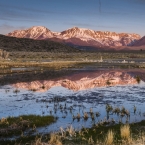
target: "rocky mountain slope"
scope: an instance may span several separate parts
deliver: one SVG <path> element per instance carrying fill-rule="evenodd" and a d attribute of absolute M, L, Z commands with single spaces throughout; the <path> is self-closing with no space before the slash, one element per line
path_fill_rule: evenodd
<path fill-rule="evenodd" d="M 145 36 L 143 37 L 134 43 L 133 46 L 145 46 Z"/>
<path fill-rule="evenodd" d="M 1 35 L 0 36 L 0 49 L 1 49 L 11 52 L 19 51 L 23 51 L 40 52 L 46 51 L 49 52 L 78 52 L 78 49 L 71 47 L 61 43 L 45 40 L 43 41 L 39 40 L 35 40 L 26 38 L 20 38 L 12 37 Z M 37 37 L 36 36 L 35 33 L 33 36 Z"/>
<path fill-rule="evenodd" d="M 53 32 L 45 27 L 39 26 L 35 26 L 25 30 L 17 30 L 13 32 L 7 34 L 7 36 L 10 36 L 20 38 L 29 38 L 38 40 L 49 39 L 55 41 L 61 42 L 78 46 L 91 46 L 95 47 L 108 46 L 126 46 L 131 45 L 136 41 L 140 39 L 140 35 L 136 34 L 120 33 L 111 32 L 107 31 L 96 31 L 88 29 L 75 27 L 69 29 L 61 32 L 60 33 L 54 32 Z"/>

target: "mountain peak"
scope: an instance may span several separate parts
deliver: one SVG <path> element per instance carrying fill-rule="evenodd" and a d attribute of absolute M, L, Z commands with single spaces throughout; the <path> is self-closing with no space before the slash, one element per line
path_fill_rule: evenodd
<path fill-rule="evenodd" d="M 39 30 L 44 31 L 50 31 L 50 30 L 43 26 L 34 26 L 26 30 L 30 30 L 41 31 Z"/>
<path fill-rule="evenodd" d="M 29 29 L 33 28 L 46 29 L 48 29 L 44 26 L 33 26 Z"/>
<path fill-rule="evenodd" d="M 68 29 L 79 29 L 79 27 L 75 26 L 71 28 Z"/>
<path fill-rule="evenodd" d="M 71 38 L 91 38 L 95 39 L 93 38 L 94 32 L 94 31 L 89 29 L 83 28 L 74 27 L 69 29 L 68 29 L 62 32 L 61 31 L 61 35 L 66 39 Z"/>
<path fill-rule="evenodd" d="M 54 33 L 50 31 L 50 30 L 43 26 L 34 26 L 28 29 L 23 30 L 19 30 L 9 33 L 8 36 L 16 37 L 21 38 L 25 38 L 38 39 L 42 39 L 51 38 L 55 35 L 52 34 Z"/>
<path fill-rule="evenodd" d="M 140 37 L 138 34 L 120 33 L 113 32 L 107 31 L 96 31 L 89 29 L 85 28 L 73 27 L 63 31 L 59 33 L 50 31 L 50 30 L 43 26 L 34 26 L 30 28 L 25 30 L 19 30 L 9 33 L 8 36 L 16 37 L 21 38 L 28 38 L 40 40 L 45 39 L 49 39 L 60 42 L 63 42 L 75 45 L 82 46 L 91 46 L 95 47 L 102 46 L 125 46 L 130 45 L 135 42 L 135 41 L 140 39 Z"/>
<path fill-rule="evenodd" d="M 86 28 L 80 28 L 75 26 L 75 27 L 70 28 L 65 31 L 71 30 L 80 31 L 85 31 L 89 30 L 90 31 L 94 31 Z"/>

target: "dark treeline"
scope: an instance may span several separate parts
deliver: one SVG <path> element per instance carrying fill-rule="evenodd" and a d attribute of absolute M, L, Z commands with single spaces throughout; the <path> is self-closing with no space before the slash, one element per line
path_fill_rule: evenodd
<path fill-rule="evenodd" d="M 76 48 L 74 48 L 70 46 L 68 46 L 62 43 L 50 41 L 48 40 L 36 40 L 25 38 L 20 38 L 10 37 L 2 35 L 0 35 L 0 48 L 9 52 L 21 51 L 32 52 L 66 52 L 70 53 L 72 52 L 76 52 L 80 51 Z"/>

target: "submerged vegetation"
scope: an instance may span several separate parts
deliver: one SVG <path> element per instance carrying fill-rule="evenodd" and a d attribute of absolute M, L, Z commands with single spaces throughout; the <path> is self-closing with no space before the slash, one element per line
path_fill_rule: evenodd
<path fill-rule="evenodd" d="M 106 104 L 106 110 L 107 118 L 102 119 L 98 119 L 100 112 L 97 112 L 90 108 L 90 111 L 83 114 L 78 113 L 72 117 L 72 120 L 77 119 L 78 123 L 81 120 L 87 121 L 89 118 L 93 120 L 91 128 L 85 128 L 83 125 L 81 130 L 76 129 L 71 125 L 66 128 L 60 127 L 60 131 L 56 132 L 46 133 L 39 134 L 39 127 L 44 127 L 56 121 L 55 117 L 49 116 L 44 116 L 26 115 L 15 117 L 1 118 L 0 123 L 0 139 L 1 145 L 8 145 L 6 144 L 12 145 L 16 144 L 23 145 L 27 143 L 29 145 L 69 145 L 73 144 L 78 145 L 130 145 L 141 144 L 145 143 L 144 137 L 145 131 L 144 132 L 145 120 L 137 123 L 131 123 L 129 124 L 128 120 L 131 116 L 136 114 L 137 108 L 135 105 L 133 108 L 133 112 L 131 113 L 124 107 L 114 107 L 110 104 Z M 75 105 L 69 107 L 67 103 L 63 104 L 65 105 L 60 104 L 65 101 L 65 97 L 64 99 L 56 98 L 56 97 L 51 100 L 51 103 L 54 103 L 54 110 L 50 110 L 50 114 L 55 115 L 55 111 L 62 110 L 62 112 L 68 110 L 73 114 L 73 112 Z M 120 121 L 116 121 L 111 117 L 112 113 L 117 115 Z M 17 138 L 9 140 L 5 140 L 5 137 L 12 138 L 15 136 Z M 124 123 L 123 118 L 126 119 L 126 123 Z M 46 106 L 47 109 L 50 106 Z"/>
<path fill-rule="evenodd" d="M 136 76 L 136 79 L 139 84 L 141 80 L 140 76 Z"/>

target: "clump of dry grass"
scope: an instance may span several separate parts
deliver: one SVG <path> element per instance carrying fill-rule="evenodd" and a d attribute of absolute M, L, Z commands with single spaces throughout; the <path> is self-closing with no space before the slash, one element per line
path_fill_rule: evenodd
<path fill-rule="evenodd" d="M 61 136 L 63 137 L 66 136 L 66 133 L 64 129 L 62 128 L 64 127 L 60 127 Z"/>
<path fill-rule="evenodd" d="M 77 113 L 77 118 L 79 121 L 81 117 L 80 114 L 81 113 Z"/>
<path fill-rule="evenodd" d="M 92 139 L 92 135 L 88 140 L 88 144 L 93 145 L 94 144 L 94 140 Z"/>
<path fill-rule="evenodd" d="M 121 126 L 120 130 L 122 141 L 125 142 L 131 143 L 132 141 L 131 135 L 130 126 L 127 124 L 123 126 Z"/>
<path fill-rule="evenodd" d="M 109 130 L 106 136 L 105 143 L 107 145 L 112 145 L 114 140 L 114 132 L 111 130 Z"/>
<path fill-rule="evenodd" d="M 85 144 L 91 145 L 145 145 L 145 134 L 139 134 L 137 139 L 132 139 L 131 136 L 130 126 L 128 125 L 122 125 L 120 129 L 120 135 L 122 139 L 120 143 L 120 140 L 115 140 L 115 133 L 111 130 L 109 130 L 105 138 L 105 142 L 97 140 L 96 143 L 94 141 L 91 135 L 89 138 L 85 138 L 84 133 L 87 133 L 88 135 L 88 132 L 86 128 L 83 128 L 86 130 L 82 132 L 80 131 L 79 130 L 79 135 L 81 136 L 83 141 L 87 143 Z M 66 132 L 69 134 L 69 143 L 72 144 L 79 145 L 79 142 L 78 144 L 74 144 L 76 132 L 72 126 L 71 126 L 67 128 L 66 131 L 61 128 L 62 131 L 66 133 L 65 134 L 61 136 L 61 134 L 59 133 L 52 133 L 50 136 L 50 140 L 46 143 L 42 142 L 41 139 L 42 138 L 38 138 L 33 144 L 30 145 L 69 145 L 68 142 L 63 144 L 62 144 L 61 140 L 64 139 L 68 140 Z M 83 144 L 82 144 L 80 142 L 81 145 L 85 145 Z"/>
<path fill-rule="evenodd" d="M 120 130 L 121 134 L 121 138 L 124 139 L 129 139 L 130 137 L 130 126 L 127 124 L 123 126 L 121 126 Z"/>
<path fill-rule="evenodd" d="M 89 119 L 88 118 L 88 114 L 85 112 L 83 117 L 84 117 L 85 120 Z"/>
<path fill-rule="evenodd" d="M 71 135 L 71 137 L 76 135 L 75 129 L 71 126 L 66 129 L 66 130 L 69 134 L 70 137 Z"/>
<path fill-rule="evenodd" d="M 60 136 L 54 133 L 53 132 L 50 136 L 50 141 L 48 143 L 52 145 L 62 145 L 61 138 Z"/>
<path fill-rule="evenodd" d="M 0 120 L 0 124 L 9 124 L 9 123 L 7 119 L 8 118 L 1 118 Z"/>
<path fill-rule="evenodd" d="M 35 142 L 30 145 L 49 145 L 51 144 L 45 143 L 44 144 L 41 140 L 41 138 L 39 138 L 35 140 Z"/>
<path fill-rule="evenodd" d="M 2 118 L 0 121 L 1 124 L 5 123 L 7 120 L 6 118 Z"/>
<path fill-rule="evenodd" d="M 132 142 L 132 145 L 145 145 L 145 133 L 140 133 L 138 136 L 138 138 Z"/>

